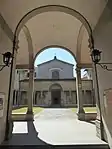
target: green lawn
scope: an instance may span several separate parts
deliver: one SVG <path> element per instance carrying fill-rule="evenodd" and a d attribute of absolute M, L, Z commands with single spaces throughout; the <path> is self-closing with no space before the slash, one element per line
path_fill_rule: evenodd
<path fill-rule="evenodd" d="M 12 111 L 12 114 L 26 114 L 27 110 L 27 107 L 22 108 L 16 109 Z M 39 107 L 33 107 L 33 111 L 35 115 L 36 114 L 43 110 L 43 108 Z"/>
<path fill-rule="evenodd" d="M 84 111 L 87 113 L 96 113 L 97 111 L 96 112 L 96 107 L 84 107 Z M 74 112 L 77 112 L 77 108 L 72 108 L 73 113 Z"/>
<path fill-rule="evenodd" d="M 12 114 L 26 114 L 27 110 L 27 107 L 22 108 L 16 109 L 12 111 Z M 88 113 L 96 113 L 96 107 L 84 107 L 85 112 Z M 36 114 L 43 110 L 43 108 L 39 107 L 33 107 L 33 111 L 35 115 Z M 74 112 L 77 112 L 77 108 L 72 108 L 70 109 Z"/>

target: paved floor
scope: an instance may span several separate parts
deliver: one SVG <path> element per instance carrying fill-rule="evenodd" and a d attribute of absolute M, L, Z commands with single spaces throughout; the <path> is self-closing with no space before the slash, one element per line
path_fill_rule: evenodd
<path fill-rule="evenodd" d="M 14 123 L 13 136 L 11 140 L 10 139 L 9 144 L 44 144 L 63 145 L 83 144 L 106 144 L 97 137 L 96 136 L 96 129 L 94 124 L 89 123 L 82 121 L 77 120 L 76 114 L 74 113 L 69 109 L 64 109 L 52 108 L 50 109 L 45 109 L 41 112 L 35 116 L 35 118 L 34 122 L 16 122 Z"/>

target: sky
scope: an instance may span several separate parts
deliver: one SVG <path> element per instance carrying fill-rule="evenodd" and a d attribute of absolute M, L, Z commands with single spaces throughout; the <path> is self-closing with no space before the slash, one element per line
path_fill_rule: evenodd
<path fill-rule="evenodd" d="M 75 70 L 76 66 L 76 63 L 74 57 L 71 55 L 72 54 L 67 51 L 63 49 L 59 48 L 49 48 L 45 50 L 38 55 L 35 61 L 35 67 L 39 64 L 40 64 L 47 61 L 54 59 L 54 56 L 58 57 L 56 58 L 58 59 L 69 63 L 74 64 L 74 76 L 76 76 Z M 82 71 L 83 73 L 83 70 Z"/>

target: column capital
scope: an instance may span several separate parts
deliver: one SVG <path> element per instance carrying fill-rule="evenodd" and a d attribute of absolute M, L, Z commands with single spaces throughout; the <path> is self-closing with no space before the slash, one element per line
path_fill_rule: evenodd
<path fill-rule="evenodd" d="M 89 45 L 87 46 L 91 49 L 94 49 L 94 41 L 92 36 L 89 36 L 88 43 L 89 41 Z"/>
<path fill-rule="evenodd" d="M 29 68 L 29 72 L 33 72 L 34 74 L 34 68 Z"/>

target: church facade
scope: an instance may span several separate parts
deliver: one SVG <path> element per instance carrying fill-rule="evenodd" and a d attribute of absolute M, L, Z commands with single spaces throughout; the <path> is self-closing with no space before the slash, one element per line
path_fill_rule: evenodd
<path fill-rule="evenodd" d="M 63 107 L 70 107 L 72 106 L 77 107 L 76 79 L 74 76 L 73 71 L 74 65 L 57 59 L 55 55 L 54 59 L 51 60 L 38 65 L 35 69 L 34 78 L 34 90 L 33 105 L 37 106 L 50 107 L 54 107 L 58 106 Z M 13 99 L 13 104 L 14 106 L 18 105 L 27 105 L 28 96 L 29 78 L 29 74 L 28 70 L 26 70 L 20 69 L 22 70 L 17 70 L 16 73 L 17 78 L 15 82 L 15 87 Z M 93 81 L 89 79 L 89 80 L 82 79 L 82 86 L 83 102 L 84 106 L 95 106 L 96 104 L 95 100 L 94 95 Z"/>

